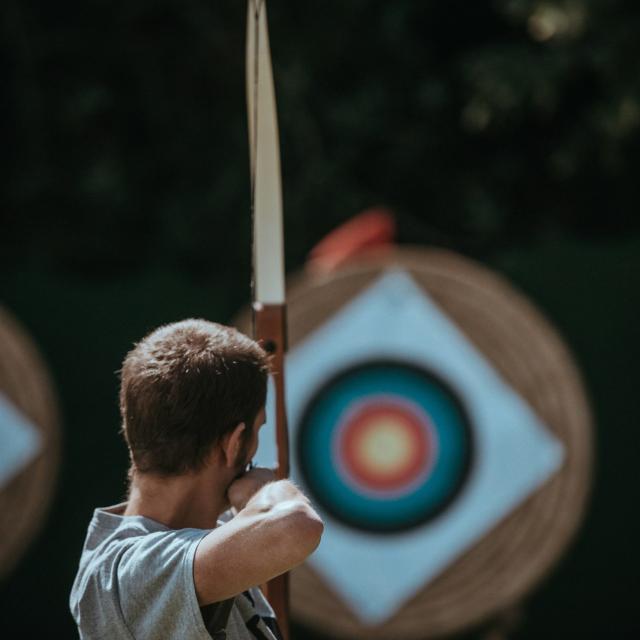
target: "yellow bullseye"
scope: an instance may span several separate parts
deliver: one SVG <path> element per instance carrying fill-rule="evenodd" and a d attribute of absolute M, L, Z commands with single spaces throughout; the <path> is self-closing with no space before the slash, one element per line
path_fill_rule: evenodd
<path fill-rule="evenodd" d="M 369 403 L 354 412 L 344 428 L 341 435 L 339 454 L 348 478 L 357 486 L 367 491 L 394 492 L 405 489 L 420 479 L 427 472 L 431 453 L 430 441 L 426 425 L 415 413 L 401 404 L 402 403 L 386 402 Z"/>
<path fill-rule="evenodd" d="M 395 416 L 383 415 L 371 419 L 360 435 L 354 451 L 358 463 L 364 469 L 379 476 L 395 475 L 411 462 L 413 440 L 407 426 Z"/>

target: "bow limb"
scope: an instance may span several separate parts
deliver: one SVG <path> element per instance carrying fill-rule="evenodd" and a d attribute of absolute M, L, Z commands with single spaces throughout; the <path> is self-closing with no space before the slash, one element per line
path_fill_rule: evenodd
<path fill-rule="evenodd" d="M 265 0 L 248 0 L 246 77 L 251 179 L 251 200 L 253 220 L 253 312 L 254 336 L 272 356 L 271 370 L 275 396 L 278 460 L 277 477 L 282 480 L 289 475 L 289 444 L 285 403 L 284 357 L 287 345 L 281 174 L 277 118 L 266 15 Z M 289 638 L 288 575 L 284 574 L 270 581 L 266 587 L 267 596 L 274 610 L 285 640 Z"/>

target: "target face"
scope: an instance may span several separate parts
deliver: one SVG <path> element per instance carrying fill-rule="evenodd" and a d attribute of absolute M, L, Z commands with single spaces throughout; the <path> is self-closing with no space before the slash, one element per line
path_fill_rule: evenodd
<path fill-rule="evenodd" d="M 316 501 L 338 520 L 356 528 L 379 533 L 403 531 L 432 520 L 455 499 L 467 479 L 472 453 L 471 429 L 465 409 L 451 389 L 434 375 L 411 364 L 392 361 L 372 361 L 351 367 L 330 379 L 313 397 L 304 411 L 298 432 L 298 453 L 306 484 Z"/>
<path fill-rule="evenodd" d="M 288 354 L 286 367 L 288 415 L 294 449 L 291 458 L 291 478 L 301 485 L 326 523 L 322 541 L 308 563 L 367 628 L 385 623 L 428 584 L 492 533 L 502 520 L 542 486 L 563 464 L 564 448 L 528 404 L 410 273 L 393 269 L 372 281 L 311 331 Z M 275 432 L 262 432 L 258 462 L 269 467 L 277 460 Z M 273 429 L 275 408 L 273 391 L 268 395 L 267 427 Z M 324 312 L 324 305 L 310 312 L 301 298 L 296 304 L 311 317 Z M 492 328 L 494 339 L 499 343 L 502 333 Z M 402 636 L 384 631 L 385 638 Z M 493 315 L 486 324 L 493 328 Z M 456 288 L 456 279 L 446 286 Z"/>

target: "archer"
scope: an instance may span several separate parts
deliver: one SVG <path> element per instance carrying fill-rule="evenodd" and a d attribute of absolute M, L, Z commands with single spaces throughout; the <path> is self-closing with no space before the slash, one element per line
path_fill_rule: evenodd
<path fill-rule="evenodd" d="M 120 404 L 123 433 L 131 455 L 128 502 L 94 510 L 69 602 L 82 638 L 137 639 L 272 639 L 281 636 L 272 610 L 257 586 L 301 563 L 318 546 L 324 525 L 306 497 L 288 480 L 276 480 L 272 470 L 247 467 L 257 451 L 259 431 L 264 422 L 269 357 L 257 343 L 232 328 L 201 320 L 187 320 L 157 328 L 126 355 L 121 372 Z M 231 506 L 231 517 L 219 518 Z"/>

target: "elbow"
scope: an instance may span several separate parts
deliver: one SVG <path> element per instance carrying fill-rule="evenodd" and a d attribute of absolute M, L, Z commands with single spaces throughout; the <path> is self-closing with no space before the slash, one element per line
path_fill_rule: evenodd
<path fill-rule="evenodd" d="M 301 563 L 316 550 L 320 543 L 324 529 L 324 525 L 321 518 L 309 504 L 303 504 L 293 507 L 287 516 L 286 536 L 284 536 L 286 545 L 290 554 L 290 559 L 293 566 Z"/>
<path fill-rule="evenodd" d="M 324 530 L 324 523 L 318 514 L 309 505 L 304 516 L 304 525 L 302 525 L 303 535 L 305 543 L 309 550 L 307 555 L 309 555 L 319 546 Z"/>

